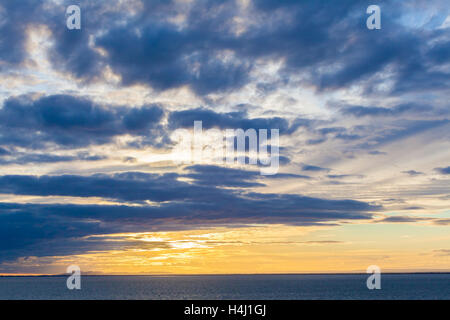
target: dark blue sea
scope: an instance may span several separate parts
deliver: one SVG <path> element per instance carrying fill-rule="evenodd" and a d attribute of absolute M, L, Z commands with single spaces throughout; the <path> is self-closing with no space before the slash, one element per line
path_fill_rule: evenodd
<path fill-rule="evenodd" d="M 30 299 L 34 300 L 45 299 L 124 299 L 155 300 L 168 299 L 172 300 L 213 299 L 236 299 L 269 300 L 286 299 L 290 300 L 327 299 L 339 300 L 350 299 L 450 299 L 450 272 L 440 274 L 381 274 L 381 290 L 369 290 L 366 286 L 367 274 L 299 275 L 222 275 L 180 276 L 81 276 L 81 290 L 68 290 L 66 284 L 66 277 L 60 276 L 38 277 L 0 277 L 0 299 Z"/>

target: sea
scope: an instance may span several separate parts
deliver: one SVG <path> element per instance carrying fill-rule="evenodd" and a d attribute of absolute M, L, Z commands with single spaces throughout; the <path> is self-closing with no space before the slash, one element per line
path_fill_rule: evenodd
<path fill-rule="evenodd" d="M 81 276 L 81 289 L 68 290 L 66 283 L 67 276 L 40 276 L 0 277 L 0 300 L 54 300 L 113 300 L 117 299 L 148 300 L 301 300 L 319 300 L 323 299 L 340 300 L 357 300 L 381 299 L 394 300 L 398 299 L 417 300 L 425 299 L 450 300 L 450 273 L 416 273 L 414 274 L 381 274 L 381 289 L 368 290 L 366 283 L 369 274 L 335 274 L 261 275 L 201 275 L 159 276 Z"/>

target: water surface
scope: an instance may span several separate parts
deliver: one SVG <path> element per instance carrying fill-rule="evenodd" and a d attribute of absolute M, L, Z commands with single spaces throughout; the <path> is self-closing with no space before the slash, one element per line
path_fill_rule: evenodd
<path fill-rule="evenodd" d="M 0 277 L 0 299 L 107 299 L 167 299 L 174 300 L 189 299 L 234 299 L 269 300 L 286 299 L 290 300 L 305 299 L 444 299 L 450 299 L 450 272 L 440 274 L 382 274 L 380 290 L 368 290 L 366 286 L 367 274 L 301 275 L 216 275 L 182 276 L 81 276 L 81 290 L 68 290 L 66 286 L 66 277 Z"/>

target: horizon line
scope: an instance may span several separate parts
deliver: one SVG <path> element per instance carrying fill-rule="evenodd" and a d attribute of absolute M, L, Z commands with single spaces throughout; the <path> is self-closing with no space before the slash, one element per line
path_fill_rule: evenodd
<path fill-rule="evenodd" d="M 146 274 L 109 274 L 81 273 L 82 276 L 156 276 L 201 276 L 236 276 L 267 275 L 354 275 L 371 274 L 364 272 L 317 272 L 313 273 L 232 273 L 228 274 L 222 273 L 213 274 L 215 273 L 191 274 L 166 274 L 162 273 Z M 68 273 L 62 273 L 60 274 L 0 274 L 0 277 L 53 277 L 68 276 L 72 274 Z M 382 274 L 450 274 L 450 270 L 443 271 L 390 271 L 382 272 Z"/>

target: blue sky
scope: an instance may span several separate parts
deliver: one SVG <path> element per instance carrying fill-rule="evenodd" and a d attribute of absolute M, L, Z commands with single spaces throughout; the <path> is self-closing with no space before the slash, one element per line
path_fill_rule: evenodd
<path fill-rule="evenodd" d="M 450 7 L 447 1 L 375 1 L 381 8 L 381 30 L 366 29 L 366 9 L 372 1 L 279 1 L 272 0 L 198 1 L 118 0 L 102 1 L 34 1 L 23 0 L 0 3 L 0 273 L 41 273 L 62 272 L 67 261 L 83 264 L 92 272 L 134 272 L 126 267 L 114 269 L 104 267 L 105 258 L 114 261 L 113 252 L 125 252 L 129 258 L 142 249 L 157 260 L 159 249 L 172 258 L 170 265 L 158 264 L 134 271 L 141 272 L 213 272 L 221 261 L 209 261 L 203 269 L 196 265 L 199 245 L 215 251 L 220 241 L 243 241 L 249 253 L 259 252 L 260 241 L 250 241 L 243 230 L 270 235 L 262 245 L 272 249 L 284 242 L 281 252 L 308 256 L 311 262 L 290 261 L 290 270 L 277 266 L 287 262 L 268 249 L 266 258 L 273 262 L 260 272 L 333 271 L 323 256 L 314 257 L 314 251 L 298 249 L 297 244 L 320 244 L 320 252 L 341 252 L 339 271 L 360 270 L 389 256 L 385 266 L 394 270 L 448 269 L 450 206 L 450 122 L 449 118 L 450 58 Z M 280 171 L 275 176 L 261 176 L 256 166 L 229 166 L 199 161 L 185 165 L 172 162 L 173 134 L 178 128 L 191 129 L 195 120 L 202 120 L 204 128 L 233 129 L 280 129 Z M 71 3 L 81 6 L 81 30 L 67 30 L 65 10 Z M 215 235 L 209 244 L 196 242 L 202 232 Z M 384 235 L 389 235 L 376 246 L 365 237 Z M 229 248 L 236 266 L 241 259 Z M 163 232 L 172 232 L 169 240 L 161 240 Z M 393 253 L 389 245 L 401 238 Z M 174 242 L 189 243 L 192 247 L 175 246 Z M 424 255 L 431 262 L 417 263 Z M 349 261 L 351 253 L 362 259 Z M 232 269 L 246 273 L 248 267 Z M 280 239 L 271 230 L 285 236 Z"/>

